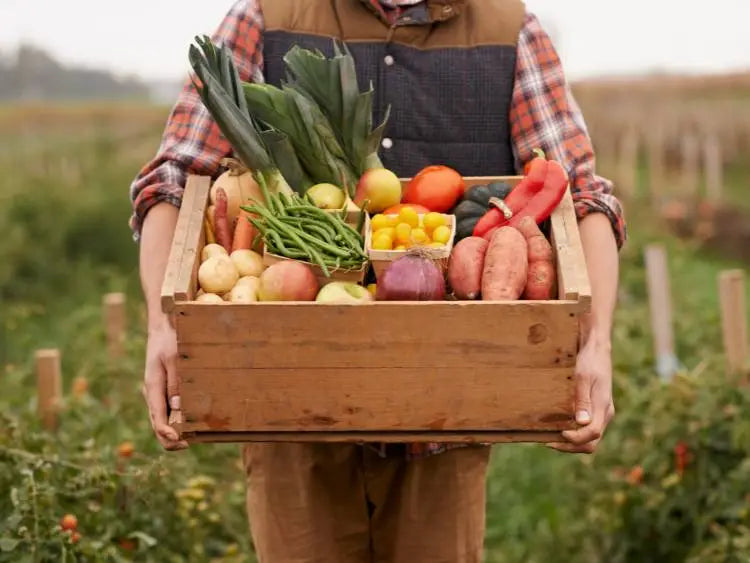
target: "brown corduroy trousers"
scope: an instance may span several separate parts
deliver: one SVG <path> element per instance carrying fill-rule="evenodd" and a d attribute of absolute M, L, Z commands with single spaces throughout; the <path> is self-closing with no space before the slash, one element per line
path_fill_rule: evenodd
<path fill-rule="evenodd" d="M 482 560 L 485 525 L 486 474 L 490 451 L 488 447 L 460 448 L 422 459 L 408 461 L 399 453 L 383 458 L 370 448 L 345 444 L 248 444 L 242 451 L 248 480 L 247 507 L 251 533 L 259 563 L 477 563 Z"/>

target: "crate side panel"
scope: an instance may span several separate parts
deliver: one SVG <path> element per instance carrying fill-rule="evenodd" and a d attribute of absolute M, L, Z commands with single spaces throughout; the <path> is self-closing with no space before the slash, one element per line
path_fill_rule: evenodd
<path fill-rule="evenodd" d="M 573 427 L 574 370 L 566 368 L 483 368 L 467 367 L 462 370 L 439 368 L 429 370 L 383 369 L 282 370 L 278 369 L 233 370 L 190 369 L 181 372 L 181 398 L 184 420 L 183 431 L 276 431 L 287 430 L 310 431 L 362 431 L 519 430 L 552 431 Z"/>
<path fill-rule="evenodd" d="M 346 306 L 306 304 L 264 304 L 230 305 L 190 304 L 178 305 L 177 327 L 181 369 L 208 368 L 276 368 L 281 369 L 370 368 L 559 367 L 572 367 L 577 352 L 578 332 L 576 304 L 559 302 L 477 303 L 382 303 Z"/>

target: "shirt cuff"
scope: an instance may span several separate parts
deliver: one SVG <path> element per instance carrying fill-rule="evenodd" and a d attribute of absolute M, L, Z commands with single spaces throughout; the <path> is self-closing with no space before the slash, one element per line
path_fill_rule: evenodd
<path fill-rule="evenodd" d="M 143 189 L 136 198 L 133 203 L 133 213 L 130 218 L 129 225 L 133 232 L 133 239 L 137 242 L 140 238 L 141 231 L 147 212 L 154 206 L 159 203 L 164 202 L 169 203 L 179 208 L 182 202 L 183 191 L 181 187 L 177 185 L 165 183 L 157 183 Z"/>
<path fill-rule="evenodd" d="M 616 199 L 610 196 L 600 196 L 595 193 L 580 193 L 578 194 L 573 194 L 574 203 L 576 215 L 579 221 L 588 215 L 594 213 L 603 213 L 610 221 L 616 241 L 618 250 L 622 248 L 627 239 L 627 229 L 620 204 Z M 613 201 L 607 201 L 608 198 Z"/>

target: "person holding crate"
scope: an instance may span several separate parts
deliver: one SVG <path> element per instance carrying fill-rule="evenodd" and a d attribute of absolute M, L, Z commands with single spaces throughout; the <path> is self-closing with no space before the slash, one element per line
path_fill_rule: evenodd
<path fill-rule="evenodd" d="M 627 237 L 623 213 L 610 181 L 596 174 L 593 149 L 581 111 L 571 93 L 557 53 L 537 18 L 518 0 L 237 0 L 212 38 L 231 48 L 243 81 L 264 80 L 277 86 L 284 77 L 283 55 L 295 44 L 329 53 L 333 37 L 345 40 L 365 81 L 374 83 L 376 114 L 391 106 L 391 118 L 381 149 L 384 166 L 405 178 L 429 164 L 442 163 L 471 176 L 518 175 L 538 147 L 563 165 L 569 176 L 592 288 L 592 307 L 584 325 L 576 369 L 576 418 L 581 428 L 563 433 L 567 442 L 548 446 L 564 452 L 593 453 L 614 413 L 612 394 L 611 331 L 618 284 L 618 252 Z M 490 448 L 421 444 L 392 445 L 380 450 L 353 444 L 250 444 L 242 450 L 248 476 L 248 513 L 254 542 L 261 562 L 436 561 L 465 562 L 482 560 L 485 513 L 485 481 Z M 134 209 L 131 226 L 140 242 L 140 271 L 148 312 L 148 341 L 143 389 L 155 435 L 167 451 L 188 447 L 167 423 L 168 409 L 179 409 L 178 385 L 174 375 L 177 347 L 174 329 L 160 307 L 160 292 L 185 182 L 188 174 L 217 175 L 221 160 L 231 152 L 189 81 L 172 110 L 158 155 L 140 171 L 130 190 Z"/>

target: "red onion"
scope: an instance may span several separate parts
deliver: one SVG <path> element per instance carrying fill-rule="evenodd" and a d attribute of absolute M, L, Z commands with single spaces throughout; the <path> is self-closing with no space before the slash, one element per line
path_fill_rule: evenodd
<path fill-rule="evenodd" d="M 381 301 L 439 301 L 444 299 L 446 291 L 444 277 L 440 268 L 430 259 L 417 252 L 407 254 L 393 261 L 385 270 L 377 282 L 376 300 Z"/>

